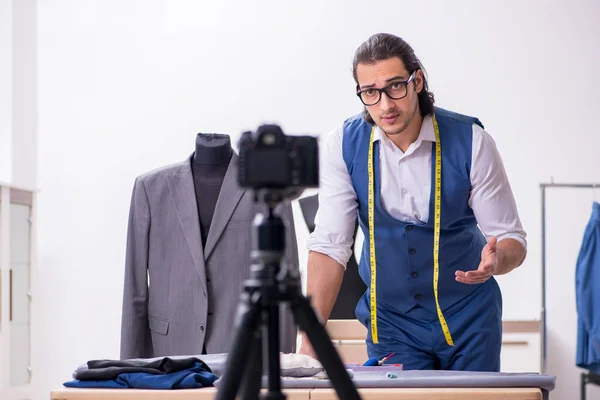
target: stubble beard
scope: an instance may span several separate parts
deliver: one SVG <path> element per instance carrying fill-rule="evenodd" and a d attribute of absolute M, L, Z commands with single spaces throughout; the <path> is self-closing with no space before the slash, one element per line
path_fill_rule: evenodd
<path fill-rule="evenodd" d="M 405 120 L 401 126 L 391 131 L 388 131 L 384 129 L 382 129 L 385 134 L 388 135 L 396 135 L 400 134 L 406 130 L 406 129 L 414 119 L 417 109 L 416 104 L 415 104 L 411 111 L 410 116 Z M 399 118 L 401 115 L 400 113 Z"/>

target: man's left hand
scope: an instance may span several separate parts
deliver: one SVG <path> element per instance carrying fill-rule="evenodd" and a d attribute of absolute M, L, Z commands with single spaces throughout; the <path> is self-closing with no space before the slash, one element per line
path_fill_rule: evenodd
<path fill-rule="evenodd" d="M 496 237 L 491 237 L 482 250 L 481 257 L 481 261 L 477 270 L 469 271 L 465 273 L 464 271 L 456 271 L 456 281 L 468 284 L 479 284 L 483 283 L 493 276 L 497 269 L 497 260 L 496 245 L 497 241 Z"/>

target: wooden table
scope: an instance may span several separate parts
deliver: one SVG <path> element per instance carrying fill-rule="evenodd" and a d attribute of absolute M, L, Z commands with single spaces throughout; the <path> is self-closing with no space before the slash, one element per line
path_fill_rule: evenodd
<path fill-rule="evenodd" d="M 65 388 L 51 392 L 51 400 L 211 400 L 215 398 L 217 390 L 213 387 L 208 388 L 196 389 L 160 390 L 126 389 L 89 389 Z M 287 389 L 283 392 L 287 395 L 287 400 L 305 400 L 310 399 L 309 392 L 313 389 Z"/>
<path fill-rule="evenodd" d="M 485 400 L 542 400 L 542 393 L 540 389 L 521 388 L 411 388 L 404 388 L 368 389 L 367 388 L 358 390 L 363 400 Z M 309 394 L 311 400 L 332 400 L 337 399 L 334 389 L 312 389 Z"/>
<path fill-rule="evenodd" d="M 542 393 L 540 389 L 530 388 L 413 388 L 369 389 L 359 389 L 362 399 L 367 400 L 473 400 L 483 399 L 488 400 L 542 400 Z M 215 398 L 216 388 L 177 390 L 149 390 L 127 389 L 85 389 L 63 388 L 51 392 L 50 400 L 207 400 Z M 332 400 L 337 399 L 334 389 L 284 389 L 288 400 Z"/>

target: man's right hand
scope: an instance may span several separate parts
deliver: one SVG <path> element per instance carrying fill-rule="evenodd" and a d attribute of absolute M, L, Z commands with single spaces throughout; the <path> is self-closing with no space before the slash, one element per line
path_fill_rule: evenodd
<path fill-rule="evenodd" d="M 322 324 L 325 324 L 328 319 L 340 289 L 344 274 L 345 268 L 336 261 L 328 256 L 319 252 L 310 251 L 308 256 L 307 275 L 307 295 L 310 299 L 311 305 L 317 317 Z M 317 360 L 316 355 L 306 333 L 302 331 L 302 343 L 298 353 L 307 355 Z"/>
<path fill-rule="evenodd" d="M 302 335 L 302 341 L 301 346 L 298 352 L 299 354 L 303 354 L 313 358 L 314 359 L 318 360 L 313 348 L 306 334 L 304 332 Z"/>

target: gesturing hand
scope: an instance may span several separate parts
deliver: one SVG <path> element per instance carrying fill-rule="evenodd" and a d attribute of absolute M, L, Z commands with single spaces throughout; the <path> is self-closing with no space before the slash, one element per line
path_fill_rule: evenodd
<path fill-rule="evenodd" d="M 469 271 L 465 273 L 464 271 L 456 271 L 456 281 L 467 284 L 480 284 L 486 281 L 495 273 L 497 268 L 496 245 L 497 241 L 496 237 L 491 237 L 482 250 L 481 255 L 481 261 L 477 270 Z"/>

